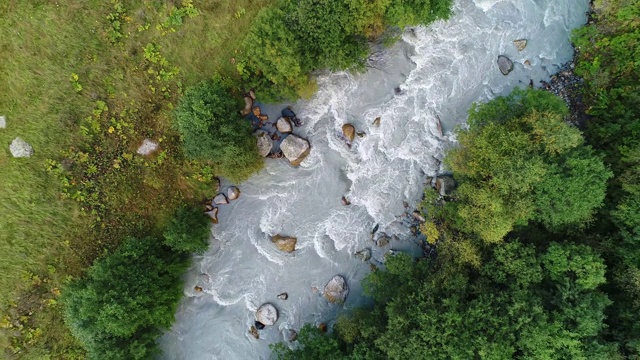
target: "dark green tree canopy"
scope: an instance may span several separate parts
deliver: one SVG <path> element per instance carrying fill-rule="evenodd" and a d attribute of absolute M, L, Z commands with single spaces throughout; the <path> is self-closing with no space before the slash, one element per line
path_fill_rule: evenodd
<path fill-rule="evenodd" d="M 177 209 L 173 217 L 163 233 L 165 244 L 174 250 L 179 252 L 194 253 L 203 253 L 208 247 L 208 242 L 211 231 L 211 225 L 210 218 L 204 215 L 198 207 L 183 205 Z"/>

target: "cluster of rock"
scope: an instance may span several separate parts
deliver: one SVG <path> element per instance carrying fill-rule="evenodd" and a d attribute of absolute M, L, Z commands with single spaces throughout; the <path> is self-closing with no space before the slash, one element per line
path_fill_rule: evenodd
<path fill-rule="evenodd" d="M 229 204 L 229 202 L 238 199 L 241 193 L 238 187 L 232 185 L 227 188 L 226 192 L 220 192 L 220 180 L 216 177 L 215 182 L 216 191 L 218 194 L 214 196 L 212 200 L 207 202 L 205 206 L 205 215 L 209 216 L 214 224 L 218 224 L 218 218 L 219 206 Z"/>
<path fill-rule="evenodd" d="M 498 67 L 501 73 L 506 76 L 513 70 L 514 66 L 512 60 L 505 55 L 499 55 L 497 61 Z M 513 41 L 514 45 L 519 52 L 524 50 L 527 45 L 527 39 L 518 39 Z M 524 64 L 530 65 L 530 63 L 527 59 Z"/>

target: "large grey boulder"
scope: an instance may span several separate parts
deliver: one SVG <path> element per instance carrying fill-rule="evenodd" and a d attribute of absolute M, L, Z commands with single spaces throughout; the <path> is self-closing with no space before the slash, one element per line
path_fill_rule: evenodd
<path fill-rule="evenodd" d="M 265 157 L 270 153 L 273 146 L 273 141 L 267 132 L 262 130 L 258 130 L 256 133 L 258 150 L 260 156 Z"/>
<path fill-rule="evenodd" d="M 503 55 L 499 55 L 497 61 L 499 69 L 504 76 L 508 75 L 513 69 L 513 62 L 507 57 Z"/>
<path fill-rule="evenodd" d="M 233 200 L 237 199 L 240 195 L 241 193 L 239 189 L 235 186 L 232 186 L 227 189 L 227 196 L 228 200 Z"/>
<path fill-rule="evenodd" d="M 277 120 L 276 125 L 277 130 L 282 133 L 290 133 L 294 130 L 293 129 L 291 122 L 288 118 L 284 117 L 282 117 Z"/>
<path fill-rule="evenodd" d="M 0 115 L 0 129 L 2 129 L 6 128 L 6 116 L 2 115 Z"/>
<path fill-rule="evenodd" d="M 348 294 L 349 289 L 345 280 L 342 276 L 336 275 L 326 284 L 324 288 L 323 295 L 329 302 L 334 303 L 344 303 Z"/>
<path fill-rule="evenodd" d="M 277 309 L 273 305 L 269 303 L 264 303 L 266 304 L 261 305 L 256 312 L 255 316 L 257 321 L 258 321 L 266 326 L 270 326 L 275 324 L 278 319 L 278 313 Z"/>
<path fill-rule="evenodd" d="M 11 153 L 13 157 L 17 158 L 28 157 L 32 156 L 34 152 L 33 147 L 25 141 L 19 137 L 16 137 L 11 143 L 9 148 Z"/>
<path fill-rule="evenodd" d="M 307 157 L 310 152 L 310 145 L 308 140 L 299 137 L 295 135 L 291 134 L 284 139 L 280 145 L 280 147 L 285 157 L 290 161 L 291 165 L 295 166 L 299 166 L 302 161 Z"/>
<path fill-rule="evenodd" d="M 143 143 L 140 146 L 137 150 L 137 154 L 145 156 L 151 154 L 157 150 L 159 146 L 158 143 L 155 142 L 149 139 L 144 139 Z"/>

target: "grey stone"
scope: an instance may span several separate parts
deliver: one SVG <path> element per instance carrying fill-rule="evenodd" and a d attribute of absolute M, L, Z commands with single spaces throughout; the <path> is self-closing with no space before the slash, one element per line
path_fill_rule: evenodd
<path fill-rule="evenodd" d="M 276 125 L 277 130 L 282 133 L 290 133 L 294 130 L 289 119 L 285 117 L 282 117 L 277 120 Z"/>
<path fill-rule="evenodd" d="M 371 257 L 371 251 L 369 248 L 365 248 L 355 253 L 354 256 L 364 262 L 368 262 Z"/>
<path fill-rule="evenodd" d="M 2 129 L 6 128 L 6 116 L 2 115 L 0 115 L 0 129 Z"/>
<path fill-rule="evenodd" d="M 157 150 L 159 146 L 158 143 L 155 142 L 149 139 L 144 139 L 143 143 L 140 146 L 137 150 L 137 154 L 145 156 L 151 154 Z"/>
<path fill-rule="evenodd" d="M 497 61 L 499 69 L 504 76 L 508 75 L 513 69 L 513 62 L 507 57 L 503 55 L 499 55 Z"/>
<path fill-rule="evenodd" d="M 233 200 L 237 199 L 240 195 L 241 193 L 239 189 L 235 186 L 232 186 L 227 189 L 227 196 L 228 200 Z"/>
<path fill-rule="evenodd" d="M 259 154 L 263 157 L 265 157 L 270 153 L 273 146 L 273 141 L 267 132 L 262 130 L 260 130 L 256 132 L 258 151 L 259 149 Z"/>
<path fill-rule="evenodd" d="M 219 193 L 214 197 L 212 202 L 214 206 L 215 205 L 219 205 L 228 204 L 228 200 L 224 193 Z"/>
<path fill-rule="evenodd" d="M 513 43 L 519 52 L 525 49 L 527 44 L 527 40 L 525 39 L 517 39 L 519 40 L 514 40 Z"/>
<path fill-rule="evenodd" d="M 288 293 L 284 292 L 285 293 L 278 294 L 277 297 L 278 299 L 283 300 L 287 300 L 288 298 Z"/>
<path fill-rule="evenodd" d="M 273 325 L 277 322 L 278 318 L 278 313 L 277 309 L 273 305 L 269 303 L 264 303 L 266 304 L 261 305 L 256 312 L 256 320 L 265 325 L 265 326 L 269 326 Z"/>
<path fill-rule="evenodd" d="M 323 295 L 329 302 L 334 303 L 344 303 L 348 294 L 349 289 L 345 280 L 342 276 L 336 275 L 326 284 L 324 288 Z"/>
<path fill-rule="evenodd" d="M 11 153 L 13 157 L 17 158 L 28 157 L 32 156 L 34 153 L 33 147 L 25 141 L 19 137 L 16 137 L 11 143 L 9 148 Z"/>
<path fill-rule="evenodd" d="M 310 152 L 310 145 L 308 140 L 299 137 L 295 135 L 291 134 L 286 137 L 281 143 L 280 147 L 285 157 L 290 161 L 291 165 L 295 166 L 299 166 L 302 161 L 307 157 Z"/>

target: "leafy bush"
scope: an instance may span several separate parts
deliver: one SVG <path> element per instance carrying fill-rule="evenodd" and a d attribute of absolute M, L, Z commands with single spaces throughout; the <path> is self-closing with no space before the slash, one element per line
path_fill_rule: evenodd
<path fill-rule="evenodd" d="M 204 215 L 198 207 L 184 205 L 179 207 L 163 233 L 166 245 L 176 251 L 188 253 L 203 253 L 208 247 L 208 240 L 210 236 L 210 218 Z"/>
<path fill-rule="evenodd" d="M 189 263 L 188 257 L 181 253 L 173 252 L 154 239 L 150 238 L 139 239 L 129 238 L 112 254 L 95 262 L 84 279 L 73 281 L 63 292 L 62 300 L 65 307 L 65 319 L 72 332 L 82 343 L 91 359 L 147 359 L 158 353 L 156 340 L 163 330 L 169 329 L 174 320 L 174 314 L 182 294 L 182 283 L 181 278 Z"/>
<path fill-rule="evenodd" d="M 251 134 L 252 130 L 249 122 L 242 118 L 237 111 L 241 108 L 232 96 L 230 82 L 216 75 L 212 80 L 205 81 L 187 91 L 175 111 L 175 125 L 181 136 L 184 152 L 188 158 L 211 162 L 215 167 L 217 173 L 235 181 L 243 180 L 262 168 L 264 162 L 258 153 L 255 139 Z"/>
<path fill-rule="evenodd" d="M 458 214 L 465 231 L 476 233 L 487 242 L 498 242 L 517 224 L 525 224 L 530 220 L 539 221 L 551 230 L 588 221 L 594 210 L 601 205 L 605 195 L 606 180 L 612 176 L 591 148 L 583 145 L 583 139 L 578 129 L 570 127 L 563 121 L 567 111 L 561 99 L 549 93 L 535 90 L 516 90 L 512 94 L 472 108 L 469 117 L 469 128 L 458 132 L 460 146 L 450 151 L 445 160 L 461 183 L 457 192 L 458 200 Z"/>

